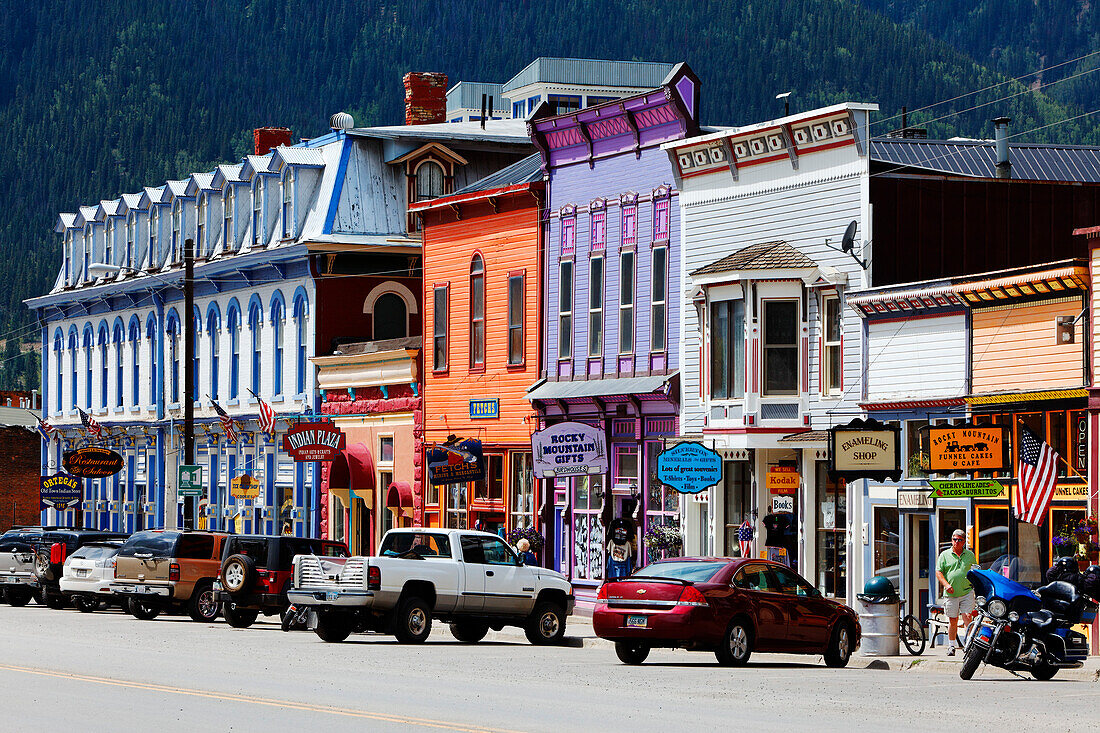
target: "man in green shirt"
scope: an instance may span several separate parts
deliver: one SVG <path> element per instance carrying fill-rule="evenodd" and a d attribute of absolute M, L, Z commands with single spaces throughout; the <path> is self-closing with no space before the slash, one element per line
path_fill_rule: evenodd
<path fill-rule="evenodd" d="M 949 642 L 947 656 L 954 656 L 957 645 L 957 629 L 960 622 L 964 625 L 969 624 L 975 608 L 975 596 L 971 585 L 966 576 L 968 572 L 977 562 L 974 553 L 966 547 L 966 533 L 961 529 L 957 529 L 952 534 L 951 547 L 938 556 L 936 567 L 936 575 L 939 582 L 944 588 L 944 604 L 945 614 L 951 619 L 948 628 Z"/>

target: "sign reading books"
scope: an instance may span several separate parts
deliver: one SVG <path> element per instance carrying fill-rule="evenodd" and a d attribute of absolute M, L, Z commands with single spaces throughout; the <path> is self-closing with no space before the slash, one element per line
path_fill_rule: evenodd
<path fill-rule="evenodd" d="M 111 477 L 118 473 L 124 465 L 122 456 L 107 448 L 88 446 L 64 453 L 62 462 L 65 469 L 69 474 L 82 478 L 94 479 Z"/>
<path fill-rule="evenodd" d="M 886 425 L 872 418 L 866 419 L 855 418 L 847 425 L 829 428 L 830 464 L 829 472 L 832 478 L 842 478 L 848 481 L 863 478 L 879 481 L 887 480 L 898 481 L 901 475 L 900 460 L 900 427 Z"/>
<path fill-rule="evenodd" d="M 698 443 L 684 442 L 662 452 L 657 457 L 657 478 L 664 484 L 673 488 L 681 493 L 697 494 L 709 487 L 717 484 L 722 478 L 722 459 L 719 454 Z"/>
<path fill-rule="evenodd" d="M 607 474 L 609 467 L 605 435 L 602 429 L 578 422 L 562 422 L 536 432 L 532 435 L 532 446 L 535 475 L 547 478 L 564 475 Z"/>
<path fill-rule="evenodd" d="M 82 494 L 80 479 L 71 475 L 58 473 L 52 476 L 40 476 L 40 509 L 47 509 L 64 510 L 75 506 L 80 502 Z"/>
<path fill-rule="evenodd" d="M 456 441 L 429 447 L 426 452 L 429 483 L 434 486 L 465 483 L 485 480 L 485 467 L 480 440 L 468 439 L 460 442 Z"/>
<path fill-rule="evenodd" d="M 322 461 L 333 461 L 346 446 L 346 437 L 342 430 L 328 422 L 297 423 L 287 431 L 283 438 L 283 449 L 297 462 Z"/>
<path fill-rule="evenodd" d="M 996 425 L 983 426 L 969 425 L 928 427 L 929 445 L 929 471 L 947 473 L 998 470 L 1007 466 L 1007 436 L 1008 426 Z"/>
<path fill-rule="evenodd" d="M 260 489 L 261 482 L 253 477 L 249 474 L 242 474 L 231 479 L 230 492 L 232 496 L 238 499 L 254 499 L 258 497 Z"/>

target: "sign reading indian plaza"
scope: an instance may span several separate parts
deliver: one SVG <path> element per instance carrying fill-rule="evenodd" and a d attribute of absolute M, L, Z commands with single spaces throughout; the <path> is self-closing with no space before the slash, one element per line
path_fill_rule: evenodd
<path fill-rule="evenodd" d="M 52 476 L 40 476 L 40 509 L 48 509 L 63 510 L 78 504 L 81 498 L 81 482 L 79 478 L 66 474 L 56 474 Z"/>
<path fill-rule="evenodd" d="M 346 435 L 333 424 L 325 422 L 314 422 L 312 423 L 299 423 L 288 430 L 283 439 L 283 448 L 297 462 L 320 461 L 333 461 L 346 446 Z"/>
<path fill-rule="evenodd" d="M 684 442 L 664 451 L 657 456 L 657 477 L 662 483 L 675 489 L 681 493 L 697 494 L 709 487 L 717 484 L 722 479 L 722 459 L 719 454 L 698 443 Z"/>
<path fill-rule="evenodd" d="M 531 438 L 535 473 L 545 478 L 564 475 L 606 474 L 609 466 L 604 432 L 599 428 L 577 422 L 563 422 L 534 433 Z"/>

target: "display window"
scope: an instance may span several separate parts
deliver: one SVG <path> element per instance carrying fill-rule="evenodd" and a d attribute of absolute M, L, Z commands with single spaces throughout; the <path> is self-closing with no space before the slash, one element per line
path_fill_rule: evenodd
<path fill-rule="evenodd" d="M 847 559 L 846 554 L 846 489 L 843 482 L 829 480 L 826 462 L 817 462 L 816 518 L 817 534 L 816 542 L 817 586 L 827 597 L 844 598 L 846 594 Z"/>
<path fill-rule="evenodd" d="M 899 512 L 898 507 L 882 506 L 876 506 L 873 510 L 873 567 L 874 575 L 885 577 L 900 591 L 900 572 L 899 557 L 900 553 Z"/>
<path fill-rule="evenodd" d="M 573 568 L 572 576 L 577 579 L 600 580 L 604 577 L 604 531 L 600 519 L 604 489 L 604 477 L 600 475 L 575 477 L 572 481 L 573 486 L 572 507 L 573 529 Z"/>

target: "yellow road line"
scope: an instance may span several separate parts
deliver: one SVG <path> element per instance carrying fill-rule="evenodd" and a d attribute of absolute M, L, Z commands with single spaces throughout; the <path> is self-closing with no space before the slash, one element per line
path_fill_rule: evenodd
<path fill-rule="evenodd" d="M 240 694 L 231 694 L 110 678 L 5 664 L 0 664 L 0 670 L 134 689 L 233 702 L 243 702 L 258 705 L 372 720 L 456 731 L 463 733 L 517 733 L 509 730 L 472 726 L 444 721 L 364 711 L 355 709 L 305 703 Z"/>

